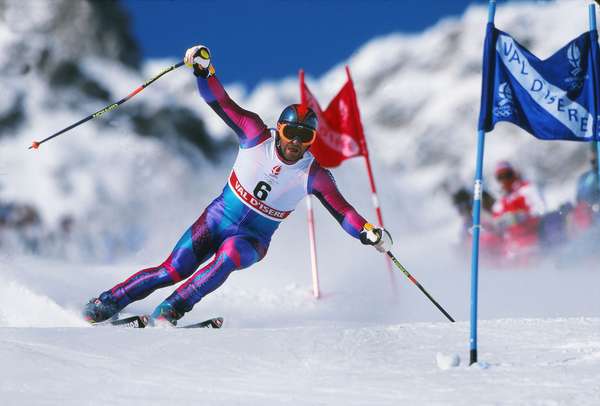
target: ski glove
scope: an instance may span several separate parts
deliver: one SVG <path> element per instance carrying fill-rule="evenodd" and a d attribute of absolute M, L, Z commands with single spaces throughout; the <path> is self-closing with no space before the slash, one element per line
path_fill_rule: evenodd
<path fill-rule="evenodd" d="M 194 75 L 204 78 L 207 78 L 214 75 L 215 71 L 213 66 L 211 63 L 211 56 L 210 52 L 208 48 L 202 45 L 197 45 L 187 50 L 184 59 L 184 63 L 189 67 L 193 67 L 194 71 Z"/>
<path fill-rule="evenodd" d="M 367 245 L 371 245 L 375 247 L 379 252 L 385 253 L 390 250 L 393 244 L 392 238 L 388 231 L 383 228 L 375 228 L 372 224 L 368 223 L 364 225 L 363 229 L 360 234 L 360 239 L 363 244 Z"/>

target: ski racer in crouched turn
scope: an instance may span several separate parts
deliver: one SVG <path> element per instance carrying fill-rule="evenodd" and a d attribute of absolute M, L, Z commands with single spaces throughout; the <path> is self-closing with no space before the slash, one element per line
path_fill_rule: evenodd
<path fill-rule="evenodd" d="M 349 205 L 338 190 L 330 172 L 319 165 L 308 150 L 317 135 L 317 116 L 310 108 L 299 104 L 287 106 L 280 115 L 276 129 L 268 129 L 259 116 L 240 107 L 230 98 L 217 78 L 206 46 L 195 46 L 186 51 L 184 62 L 193 69 L 200 94 L 209 105 L 238 136 L 240 145 L 238 155 L 223 191 L 204 211 L 201 215 L 182 236 L 167 259 L 158 266 L 142 270 L 91 300 L 82 311 L 85 319 L 91 322 L 99 322 L 111 318 L 132 302 L 143 299 L 156 290 L 186 280 L 154 310 L 150 317 L 150 325 L 158 322 L 172 326 L 200 300 L 223 284 L 232 271 L 246 268 L 259 261 L 266 255 L 272 235 L 283 221 L 294 209 L 299 201 L 308 194 L 315 195 L 347 233 L 381 252 L 389 251 L 393 242 L 387 230 L 373 227 Z M 214 255 L 213 259 L 198 271 L 199 266 Z"/>

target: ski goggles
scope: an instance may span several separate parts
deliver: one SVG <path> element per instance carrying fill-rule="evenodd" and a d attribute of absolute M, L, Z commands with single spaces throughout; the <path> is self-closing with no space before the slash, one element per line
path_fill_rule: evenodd
<path fill-rule="evenodd" d="M 314 129 L 295 124 L 277 123 L 277 128 L 279 135 L 283 138 L 288 142 L 292 142 L 294 139 L 298 139 L 304 146 L 311 145 L 315 140 L 317 131 Z"/>

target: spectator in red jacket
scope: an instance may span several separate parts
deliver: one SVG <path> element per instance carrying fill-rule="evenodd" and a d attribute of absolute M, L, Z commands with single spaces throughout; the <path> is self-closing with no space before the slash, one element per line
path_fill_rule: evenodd
<path fill-rule="evenodd" d="M 493 215 L 498 228 L 503 231 L 505 253 L 509 258 L 533 252 L 537 247 L 539 240 L 538 228 L 541 217 L 545 211 L 545 205 L 539 191 L 534 185 L 523 179 L 515 168 L 508 161 L 502 161 L 497 164 L 495 175 L 502 188 L 503 196 L 495 202 L 493 209 Z"/>

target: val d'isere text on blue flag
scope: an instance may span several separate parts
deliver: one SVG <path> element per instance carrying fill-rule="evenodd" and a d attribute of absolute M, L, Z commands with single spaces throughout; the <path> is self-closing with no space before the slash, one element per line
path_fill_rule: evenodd
<path fill-rule="evenodd" d="M 598 111 L 599 83 L 598 36 L 596 30 L 585 33 L 570 42 L 546 60 L 540 60 L 506 33 L 495 28 L 490 22 L 487 27 L 484 54 L 482 95 L 479 122 L 479 129 L 487 132 L 492 130 L 497 122 L 504 121 L 512 122 L 540 139 L 586 141 L 598 140 Z"/>

